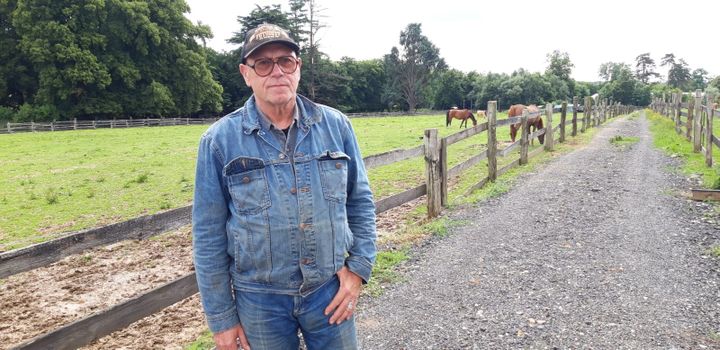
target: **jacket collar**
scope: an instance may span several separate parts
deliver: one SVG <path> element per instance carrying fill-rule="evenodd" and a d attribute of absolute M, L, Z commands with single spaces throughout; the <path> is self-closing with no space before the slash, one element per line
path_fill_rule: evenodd
<path fill-rule="evenodd" d="M 299 127 L 305 131 L 306 131 L 314 124 L 321 121 L 322 117 L 322 111 L 318 105 L 305 97 L 298 94 L 296 97 L 296 108 L 298 109 L 299 119 Z M 244 106 L 240 111 L 242 122 L 243 133 L 250 135 L 254 131 L 259 130 L 261 126 L 259 118 L 261 118 L 258 112 L 254 94 L 247 101 Z"/>

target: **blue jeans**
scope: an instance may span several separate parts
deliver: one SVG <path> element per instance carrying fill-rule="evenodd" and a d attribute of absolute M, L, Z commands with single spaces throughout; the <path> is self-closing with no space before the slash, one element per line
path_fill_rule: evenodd
<path fill-rule="evenodd" d="M 299 346 L 298 330 L 301 331 L 308 350 L 335 349 L 357 349 L 356 332 L 354 318 L 337 325 L 328 323 L 331 315 L 324 315 L 324 309 L 329 305 L 339 288 L 339 281 L 337 277 L 333 278 L 307 296 L 298 296 L 240 291 L 235 291 L 237 308 L 241 323 L 250 345 L 253 350 L 269 349 L 274 350 L 297 350 Z"/>

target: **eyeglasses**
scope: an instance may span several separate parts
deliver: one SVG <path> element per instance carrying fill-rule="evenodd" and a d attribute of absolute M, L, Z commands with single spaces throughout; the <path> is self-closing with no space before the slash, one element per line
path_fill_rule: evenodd
<path fill-rule="evenodd" d="M 299 62 L 297 58 L 290 56 L 282 56 L 275 59 L 263 58 L 257 59 L 253 65 L 246 65 L 255 71 L 258 76 L 263 77 L 270 75 L 273 69 L 275 64 L 277 64 L 281 71 L 286 74 L 290 74 L 294 73 L 297 69 Z"/>

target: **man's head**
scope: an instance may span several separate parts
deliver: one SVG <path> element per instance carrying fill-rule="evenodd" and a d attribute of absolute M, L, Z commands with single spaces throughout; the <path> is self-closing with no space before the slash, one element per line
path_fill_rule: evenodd
<path fill-rule="evenodd" d="M 242 62 L 240 66 L 240 71 L 246 83 L 253 91 L 256 101 L 267 114 L 265 107 L 277 107 L 293 105 L 300 78 L 300 68 L 302 63 L 298 57 L 299 47 L 284 30 L 277 26 L 269 24 L 263 24 L 248 32 L 242 48 Z"/>

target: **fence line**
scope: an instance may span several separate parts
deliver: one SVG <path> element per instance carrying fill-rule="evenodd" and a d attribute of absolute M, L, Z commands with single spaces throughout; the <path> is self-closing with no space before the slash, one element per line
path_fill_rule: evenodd
<path fill-rule="evenodd" d="M 467 194 L 494 180 L 500 175 L 521 164 L 524 154 L 526 159 L 553 149 L 555 132 L 565 136 L 565 128 L 572 123 L 573 136 L 577 130 L 577 99 L 574 98 L 573 119 L 568 122 L 565 117 L 566 108 L 563 108 L 560 122 L 556 127 L 552 126 L 552 106 L 546 106 L 547 127 L 528 135 L 527 110 L 520 119 L 523 123 L 521 139 L 504 149 L 514 149 L 519 142 L 521 149 L 521 158 L 512 161 L 501 169 L 497 170 L 497 156 L 502 156 L 503 151 L 497 149 L 496 131 L 498 127 L 517 121 L 517 117 L 497 122 L 496 101 L 488 102 L 488 121 L 455 134 L 440 139 L 436 129 L 425 129 L 423 144 L 406 150 L 395 150 L 364 158 L 369 169 L 424 155 L 427 170 L 425 183 L 375 202 L 377 214 L 427 195 L 428 217 L 438 216 L 446 205 L 449 179 L 458 176 L 464 171 L 484 160 L 488 159 L 488 175 L 468 189 Z M 60 349 L 76 348 L 111 333 L 196 293 L 195 274 L 191 273 L 155 289 L 110 308 L 36 337 L 17 346 L 17 349 L 37 349 L 50 347 Z M 178 227 L 190 222 L 190 205 L 173 211 L 134 219 L 110 226 L 115 229 L 101 228 L 84 231 L 86 235 L 69 236 L 27 248 L 3 253 L 0 257 L 0 271 L 7 274 L 22 269 L 8 267 L 30 256 L 21 251 L 40 251 L 52 256 L 54 251 L 75 252 L 122 239 L 146 237 L 162 231 L 164 227 Z M 452 144 L 484 132 L 488 131 L 488 148 L 447 170 L 447 149 Z M 586 131 L 586 123 L 592 126 L 599 125 L 611 117 L 632 112 L 636 108 L 601 101 L 594 107 L 586 100 L 582 132 Z M 544 133 L 549 143 L 528 153 L 529 141 Z M 90 232 L 103 230 L 114 233 L 109 235 L 112 239 L 95 238 Z M 128 222 L 142 222 L 144 226 L 140 228 Z M 68 247 L 78 241 L 76 249 Z M 25 270 L 42 266 L 37 264 Z M 138 234 L 143 229 L 150 231 Z M 40 260 L 47 264 L 49 259 Z M 564 142 L 562 135 L 558 142 Z"/>
<path fill-rule="evenodd" d="M 211 124 L 220 119 L 218 116 L 211 118 L 154 118 L 132 119 L 90 120 L 79 120 L 75 119 L 66 121 L 36 122 L 23 122 L 19 123 L 7 122 L 6 126 L 0 129 L 0 134 L 28 132 L 65 131 L 70 130 L 82 130 L 104 128 L 124 128 L 137 127 L 160 126 L 197 125 Z M 432 115 L 445 113 L 445 111 L 427 110 L 416 112 L 399 111 L 401 112 L 377 112 L 345 113 L 349 118 L 362 117 L 416 116 L 419 115 Z"/>
<path fill-rule="evenodd" d="M 713 144 L 720 149 L 720 139 L 715 135 L 713 130 L 714 116 L 720 113 L 717 109 L 717 104 L 713 103 L 715 95 L 709 94 L 703 95 L 701 90 L 696 90 L 692 96 L 688 95 L 689 99 L 688 102 L 681 102 L 684 94 L 680 93 L 672 93 L 668 100 L 666 96 L 655 98 L 651 104 L 650 108 L 657 113 L 673 120 L 675 125 L 675 129 L 678 134 L 684 135 L 693 146 L 693 153 L 704 153 L 706 166 L 712 167 L 713 163 Z M 685 117 L 684 123 L 682 118 Z"/>

